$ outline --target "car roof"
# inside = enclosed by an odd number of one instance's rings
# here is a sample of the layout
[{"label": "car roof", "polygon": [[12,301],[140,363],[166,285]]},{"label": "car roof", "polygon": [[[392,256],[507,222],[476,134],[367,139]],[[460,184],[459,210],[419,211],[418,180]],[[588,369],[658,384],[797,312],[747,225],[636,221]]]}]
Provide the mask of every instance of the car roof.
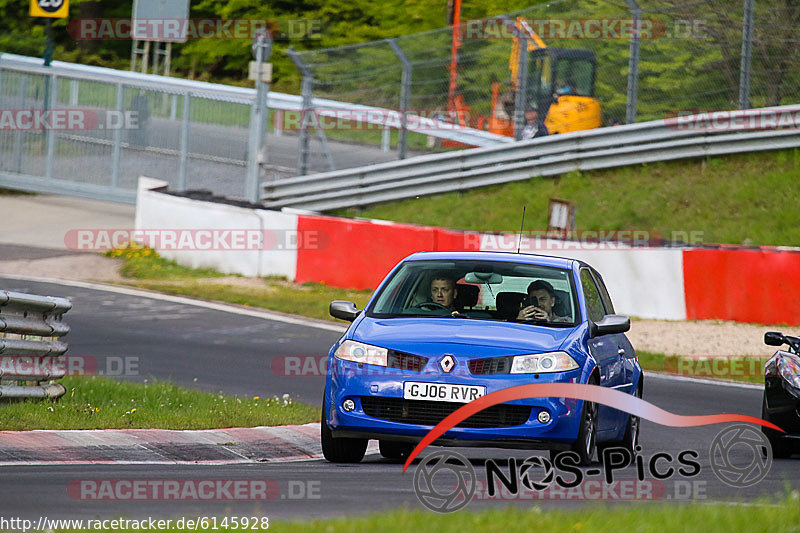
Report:
[{"label": "car roof", "polygon": [[524,253],[502,252],[468,251],[438,251],[436,252],[420,252],[412,254],[404,260],[409,261],[436,260],[473,260],[515,262],[523,264],[528,264],[560,268],[571,269],[576,260],[570,258]]}]

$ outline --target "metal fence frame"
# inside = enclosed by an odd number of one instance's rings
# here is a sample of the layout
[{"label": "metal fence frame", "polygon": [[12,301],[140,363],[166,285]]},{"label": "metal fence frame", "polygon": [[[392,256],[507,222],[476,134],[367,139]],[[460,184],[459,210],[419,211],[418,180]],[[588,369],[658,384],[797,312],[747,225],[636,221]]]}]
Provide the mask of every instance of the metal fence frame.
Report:
[{"label": "metal fence frame", "polygon": [[[800,147],[800,128],[766,130],[706,131],[699,129],[681,129],[673,122],[659,120],[615,127],[590,130],[528,140],[502,146],[472,149],[459,152],[424,156],[359,168],[292,178],[263,186],[262,201],[266,207],[276,209],[286,207],[315,211],[324,211],[464,190],[528,179],[539,176],[553,176],[576,170],[581,171],[676,159]],[[779,112],[800,114],[800,105],[730,112],[736,117],[765,116]]]},{"label": "metal fence frame", "polygon": [[[256,94],[254,89],[97,67],[54,61],[48,68],[37,58],[0,53],[0,85],[6,72],[16,72],[49,76],[49,100],[54,100],[59,80],[83,80],[117,85],[117,110],[122,111],[122,87],[163,91],[184,97],[183,117],[178,151],[150,146],[148,150],[178,157],[177,190],[184,190],[188,185],[187,164],[189,157],[201,159],[214,157],[190,153],[189,103],[194,96],[254,106]],[[47,142],[46,167],[44,175],[32,175],[0,170],[0,186],[22,189],[37,192],[63,194],[127,203],[135,203],[136,189],[119,187],[119,170],[122,141],[120,131],[116,130],[112,139],[80,138],[82,142],[111,145],[112,168],[108,186],[58,179],[58,170],[53,166],[54,142]],[[359,106],[327,99],[313,98],[309,92],[304,96],[269,91],[267,96],[270,109],[301,112],[305,109],[314,109],[321,115],[335,116],[337,111],[362,112],[366,123],[382,124],[389,110],[366,106]],[[430,119],[420,118],[410,130],[475,146],[483,146],[507,142],[511,139],[473,129],[441,123]],[[246,192],[246,199],[255,202],[258,198],[258,187],[252,185]],[[329,170],[334,169],[332,156],[326,150]],[[242,161],[241,183],[245,186],[245,167]],[[250,137],[258,132],[251,124]],[[46,135],[52,140],[53,131],[49,129]]]},{"label": "metal fence frame", "polygon": [[[66,368],[61,358],[69,346],[58,339],[68,334],[70,328],[61,318],[73,307],[69,299],[5,291],[0,291],[0,399],[41,398],[58,398],[65,393],[64,385],[50,381],[63,377],[66,373]],[[20,364],[23,359],[26,364]]]}]

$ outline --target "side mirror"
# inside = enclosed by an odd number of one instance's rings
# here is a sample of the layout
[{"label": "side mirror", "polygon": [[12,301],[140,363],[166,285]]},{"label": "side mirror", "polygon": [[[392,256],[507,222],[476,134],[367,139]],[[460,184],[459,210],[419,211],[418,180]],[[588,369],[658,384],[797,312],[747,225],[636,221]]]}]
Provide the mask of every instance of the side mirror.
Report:
[{"label": "side mirror", "polygon": [[592,337],[608,334],[623,333],[630,330],[630,321],[629,317],[622,315],[605,315],[601,320],[593,324]]},{"label": "side mirror", "polygon": [[764,344],[771,346],[781,346],[787,342],[781,332],[766,332],[764,335]]},{"label": "side mirror", "polygon": [[356,305],[350,301],[343,301],[337,300],[331,302],[329,309],[330,316],[352,322],[360,313],[361,311],[357,309]]}]

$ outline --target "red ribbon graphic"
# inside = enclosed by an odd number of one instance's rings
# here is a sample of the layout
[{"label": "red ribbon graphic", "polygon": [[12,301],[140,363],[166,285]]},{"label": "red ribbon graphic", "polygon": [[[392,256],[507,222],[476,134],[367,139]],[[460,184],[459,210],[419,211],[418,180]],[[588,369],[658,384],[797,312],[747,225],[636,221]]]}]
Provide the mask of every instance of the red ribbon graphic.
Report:
[{"label": "red ribbon graphic", "polygon": [[756,424],[783,432],[778,426],[759,418],[746,415],[732,414],[699,415],[693,416],[678,415],[662,409],[628,393],[595,385],[571,383],[544,383],[515,386],[491,393],[464,405],[445,418],[428,432],[411,453],[404,465],[403,472],[408,468],[414,459],[430,444],[459,423],[482,410],[501,403],[522,399],[547,397],[568,398],[583,400],[605,405],[662,425],[674,427],[691,427],[731,422],[743,422]]}]

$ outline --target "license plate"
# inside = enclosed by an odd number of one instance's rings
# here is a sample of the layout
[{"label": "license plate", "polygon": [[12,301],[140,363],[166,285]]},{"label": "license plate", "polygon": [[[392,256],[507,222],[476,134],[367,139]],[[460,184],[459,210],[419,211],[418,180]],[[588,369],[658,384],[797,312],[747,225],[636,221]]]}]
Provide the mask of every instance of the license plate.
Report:
[{"label": "license plate", "polygon": [[415,400],[423,400],[467,403],[486,394],[486,386],[480,386],[417,382],[404,382],[403,393],[404,391],[404,399]]}]

